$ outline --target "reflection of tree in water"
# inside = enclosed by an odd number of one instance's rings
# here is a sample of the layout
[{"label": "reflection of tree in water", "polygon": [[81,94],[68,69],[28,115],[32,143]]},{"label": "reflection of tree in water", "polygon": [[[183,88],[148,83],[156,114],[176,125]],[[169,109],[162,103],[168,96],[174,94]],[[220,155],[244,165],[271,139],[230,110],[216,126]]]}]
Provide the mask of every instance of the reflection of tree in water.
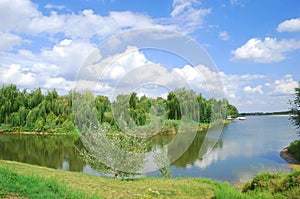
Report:
[{"label": "reflection of tree in water", "polygon": [[[204,144],[203,142],[207,133],[208,132],[205,131],[197,133],[194,139],[188,149],[176,160],[171,164],[174,166],[181,167],[185,168],[188,165],[193,165],[196,160],[202,159],[202,157],[199,157],[200,148],[202,151],[202,153],[206,154],[208,152],[217,148],[222,148],[223,144],[221,140],[216,141],[216,139],[206,139],[206,142],[209,142]],[[168,155],[170,158],[174,154],[178,154],[181,149],[180,148],[180,142],[176,143],[176,147],[169,148],[168,151]],[[212,145],[214,147],[211,149]]]},{"label": "reflection of tree in water", "polygon": [[16,161],[58,169],[61,168],[64,162],[68,162],[70,171],[83,171],[84,163],[80,159],[77,154],[76,148],[73,145],[74,138],[71,136],[60,136],[38,135],[0,135],[0,159]]},{"label": "reflection of tree in water", "polygon": [[162,146],[169,144],[176,135],[174,134],[170,134],[172,135],[160,135],[151,137],[151,138],[153,145],[160,147],[164,147]]}]

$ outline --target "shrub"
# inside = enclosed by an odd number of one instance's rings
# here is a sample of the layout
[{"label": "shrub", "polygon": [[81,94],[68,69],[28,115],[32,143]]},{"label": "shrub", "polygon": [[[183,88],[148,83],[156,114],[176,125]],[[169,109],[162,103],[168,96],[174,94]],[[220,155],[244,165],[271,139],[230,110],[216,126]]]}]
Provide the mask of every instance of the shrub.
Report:
[{"label": "shrub", "polygon": [[265,191],[269,192],[273,194],[281,193],[285,193],[290,191],[294,189],[294,188],[299,189],[300,185],[300,171],[294,171],[288,174],[280,174],[264,173],[256,175],[251,182],[245,183],[242,189],[242,192],[256,191],[260,191],[261,192]]},{"label": "shrub", "polygon": [[300,140],[296,140],[292,142],[288,148],[288,154],[289,152],[292,156],[293,154],[293,157],[300,161]]}]

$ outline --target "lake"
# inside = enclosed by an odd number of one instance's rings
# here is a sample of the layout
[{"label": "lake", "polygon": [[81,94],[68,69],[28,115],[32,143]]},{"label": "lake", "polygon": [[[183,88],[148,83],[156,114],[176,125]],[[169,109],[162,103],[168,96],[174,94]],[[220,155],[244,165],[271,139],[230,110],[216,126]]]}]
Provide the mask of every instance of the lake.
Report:
[{"label": "lake", "polygon": [[[248,116],[245,121],[234,121],[230,124],[225,126],[220,137],[211,152],[203,158],[198,157],[199,151],[203,143],[205,133],[198,133],[187,151],[185,151],[181,157],[172,163],[171,168],[174,177],[203,177],[232,182],[232,183],[249,180],[253,177],[253,175],[262,171],[279,171],[288,172],[290,170],[287,164],[279,155],[280,151],[290,143],[297,138],[297,129],[292,125],[287,116]],[[18,161],[57,169],[81,172],[97,175],[102,175],[80,160],[77,149],[74,145],[74,140],[73,136],[30,135],[16,135],[0,134],[0,159]],[[152,145],[162,145],[171,141],[175,137],[171,135],[169,136],[156,136]],[[160,176],[159,170],[145,174],[147,176]],[[78,148],[82,145],[79,139],[75,144]]]}]

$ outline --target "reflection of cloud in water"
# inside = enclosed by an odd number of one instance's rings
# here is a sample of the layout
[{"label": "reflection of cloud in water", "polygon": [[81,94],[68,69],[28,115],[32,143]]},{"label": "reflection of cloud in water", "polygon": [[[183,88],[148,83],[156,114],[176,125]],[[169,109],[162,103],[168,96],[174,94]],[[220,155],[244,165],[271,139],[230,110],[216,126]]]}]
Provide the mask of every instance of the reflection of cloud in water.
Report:
[{"label": "reflection of cloud in water", "polygon": [[275,151],[272,147],[266,147],[263,151],[261,150],[257,150],[256,146],[257,147],[265,146],[258,138],[256,142],[255,142],[251,139],[244,143],[241,143],[237,141],[231,141],[228,139],[224,140],[223,138],[222,143],[222,147],[215,147],[206,157],[201,160],[197,159],[194,164],[198,167],[202,169],[206,168],[207,167],[213,163],[218,161],[221,160],[225,160],[230,158],[239,157],[251,158],[255,156],[261,156],[264,158],[268,159],[272,162],[274,161],[278,163],[286,163],[278,156],[279,152]]},{"label": "reflection of cloud in water", "polygon": [[210,153],[205,156],[202,160],[198,159],[196,160],[194,164],[198,167],[202,169],[206,168],[207,167],[213,163],[218,161],[221,160],[225,160],[229,158],[242,156],[245,157],[252,157],[262,153],[259,151],[255,150],[255,146],[252,141],[247,142],[242,144],[237,142],[227,140],[222,142],[223,143],[221,148],[217,147],[214,147],[210,152]]}]

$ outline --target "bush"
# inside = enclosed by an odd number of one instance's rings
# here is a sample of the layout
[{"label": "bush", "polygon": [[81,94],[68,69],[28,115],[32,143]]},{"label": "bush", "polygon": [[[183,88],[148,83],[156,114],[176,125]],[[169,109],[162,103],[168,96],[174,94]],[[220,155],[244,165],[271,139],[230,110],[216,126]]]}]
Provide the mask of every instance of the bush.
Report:
[{"label": "bush", "polygon": [[162,133],[177,133],[181,122],[180,120],[166,120],[164,123],[164,124],[161,130]]},{"label": "bush", "polygon": [[300,185],[300,171],[294,171],[288,174],[280,174],[264,173],[256,175],[251,182],[245,183],[242,189],[242,192],[256,191],[260,191],[261,192],[265,191],[269,192],[273,194],[280,193],[288,192],[294,189],[295,188],[299,189]]},{"label": "bush", "polygon": [[296,159],[300,161],[300,140],[296,140],[292,142],[288,148],[288,153],[289,153]]}]

